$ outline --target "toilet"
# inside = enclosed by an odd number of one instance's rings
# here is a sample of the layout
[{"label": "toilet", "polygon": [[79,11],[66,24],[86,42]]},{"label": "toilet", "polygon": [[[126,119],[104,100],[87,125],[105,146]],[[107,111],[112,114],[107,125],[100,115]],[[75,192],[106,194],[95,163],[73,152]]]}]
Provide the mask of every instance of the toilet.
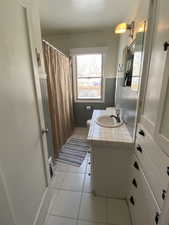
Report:
[{"label": "toilet", "polygon": [[86,121],[87,128],[89,128],[91,123],[91,119]]}]

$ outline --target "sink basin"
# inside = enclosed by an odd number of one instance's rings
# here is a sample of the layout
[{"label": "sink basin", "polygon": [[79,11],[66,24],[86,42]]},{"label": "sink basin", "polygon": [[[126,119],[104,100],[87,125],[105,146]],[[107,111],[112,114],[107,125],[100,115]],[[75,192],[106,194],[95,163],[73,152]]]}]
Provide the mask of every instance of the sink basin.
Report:
[{"label": "sink basin", "polygon": [[109,115],[102,115],[104,116],[100,116],[96,118],[96,123],[100,126],[110,128],[118,127],[122,125],[123,123],[123,121],[119,122],[118,123],[114,117],[110,117]]}]

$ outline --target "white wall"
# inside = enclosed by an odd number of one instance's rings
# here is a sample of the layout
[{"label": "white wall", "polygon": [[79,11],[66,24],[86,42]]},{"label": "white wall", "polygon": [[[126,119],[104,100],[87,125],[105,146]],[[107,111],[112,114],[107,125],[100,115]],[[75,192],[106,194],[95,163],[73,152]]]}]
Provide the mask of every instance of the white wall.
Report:
[{"label": "white wall", "polygon": [[57,48],[58,48],[66,54],[69,55],[69,49],[76,48],[101,47],[108,47],[108,50],[105,59],[105,66],[104,70],[105,72],[105,76],[116,76],[116,68],[117,62],[118,46],[119,38],[118,36],[113,34],[113,28],[112,31],[95,32],[81,33],[65,34],[55,35],[49,36],[44,34],[44,38],[52,44]]}]

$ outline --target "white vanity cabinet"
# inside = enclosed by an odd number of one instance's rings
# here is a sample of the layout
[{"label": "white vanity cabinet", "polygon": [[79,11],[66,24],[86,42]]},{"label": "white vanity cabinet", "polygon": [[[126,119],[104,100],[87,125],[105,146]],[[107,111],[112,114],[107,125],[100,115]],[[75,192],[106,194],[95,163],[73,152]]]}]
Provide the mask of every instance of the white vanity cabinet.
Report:
[{"label": "white vanity cabinet", "polygon": [[131,159],[131,153],[132,153],[130,145],[113,143],[100,142],[93,141],[95,142],[91,142],[92,148],[92,175],[91,173],[92,178],[93,190],[95,194],[109,197],[125,199],[127,194],[128,189],[129,175],[129,167]]},{"label": "white vanity cabinet", "polygon": [[126,199],[127,194],[128,190],[129,178],[129,171],[131,156],[134,150],[134,146],[133,141],[131,137],[125,124],[119,127],[112,128],[108,128],[99,126],[96,122],[97,117],[107,114],[109,115],[116,114],[112,108],[112,111],[100,110],[94,110],[89,131],[88,138],[90,142],[91,146],[91,153],[92,157],[91,164],[92,188],[94,193],[101,196],[111,197],[115,198]]}]

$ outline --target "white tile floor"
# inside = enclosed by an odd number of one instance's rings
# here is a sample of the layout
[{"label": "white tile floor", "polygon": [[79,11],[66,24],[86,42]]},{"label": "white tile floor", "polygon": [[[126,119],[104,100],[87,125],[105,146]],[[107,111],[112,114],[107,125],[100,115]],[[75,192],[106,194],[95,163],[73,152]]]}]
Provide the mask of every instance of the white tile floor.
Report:
[{"label": "white tile floor", "polygon": [[75,137],[79,138],[77,137],[82,138],[86,138],[88,134],[88,130],[90,130],[88,128],[76,127],[73,132],[73,135],[71,136]]},{"label": "white tile floor", "polygon": [[[98,225],[96,224],[104,225],[108,224],[117,225],[130,225],[130,221],[127,204],[124,200],[111,199],[95,196],[91,192],[91,178],[88,174],[90,171],[90,164],[89,166],[90,158],[90,154],[87,155],[81,167],[76,167],[62,163],[58,163],[56,166],[55,176],[50,186],[54,191],[54,195],[49,208],[48,213],[46,220],[45,225]],[[80,133],[78,127],[78,135]]]}]

